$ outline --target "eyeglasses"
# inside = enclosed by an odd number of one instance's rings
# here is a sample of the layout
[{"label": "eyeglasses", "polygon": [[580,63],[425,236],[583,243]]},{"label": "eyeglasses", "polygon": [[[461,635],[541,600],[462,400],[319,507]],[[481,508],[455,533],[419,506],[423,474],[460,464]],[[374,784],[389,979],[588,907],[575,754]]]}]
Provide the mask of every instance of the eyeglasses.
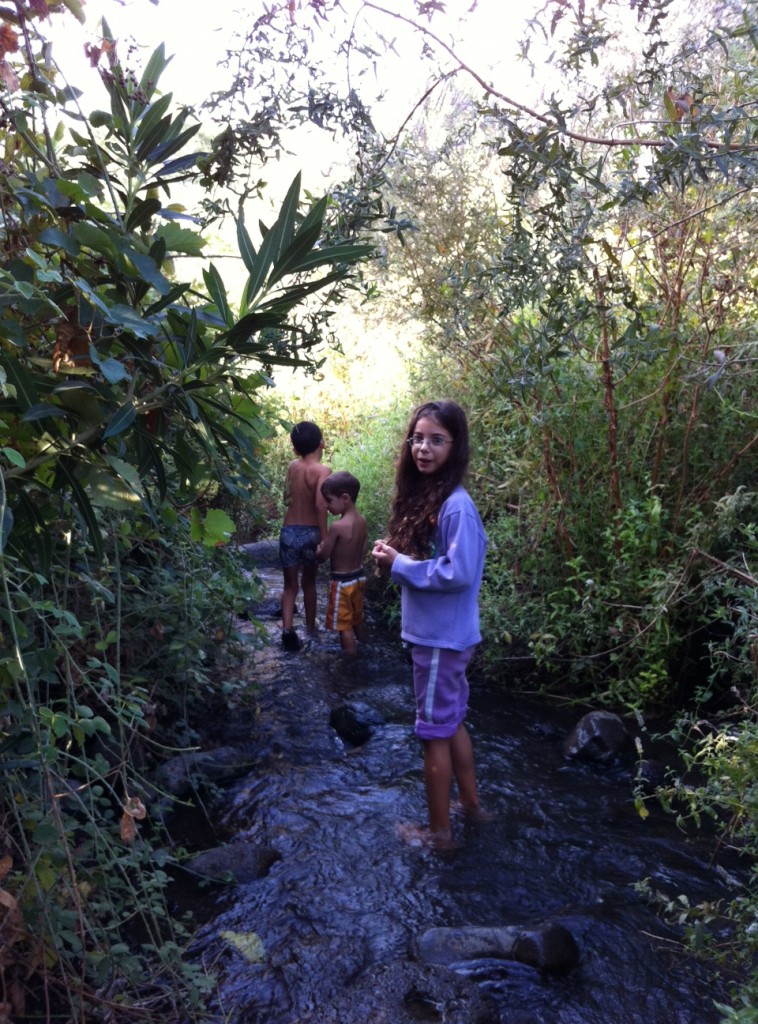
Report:
[{"label": "eyeglasses", "polygon": [[439,435],[434,435],[429,438],[415,434],[406,440],[410,448],[421,447],[425,442],[430,448],[437,449],[441,448],[445,445],[454,443],[450,440]]}]

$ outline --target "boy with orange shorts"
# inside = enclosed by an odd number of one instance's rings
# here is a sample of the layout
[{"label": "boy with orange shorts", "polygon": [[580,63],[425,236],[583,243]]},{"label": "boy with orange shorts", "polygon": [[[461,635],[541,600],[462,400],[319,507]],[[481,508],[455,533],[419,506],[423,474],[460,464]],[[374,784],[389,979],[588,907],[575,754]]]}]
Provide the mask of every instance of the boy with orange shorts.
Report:
[{"label": "boy with orange shorts", "polygon": [[317,547],[316,557],[319,562],[330,560],[331,582],[326,621],[326,627],[339,633],[342,650],[352,656],[357,655],[357,640],[364,641],[366,637],[363,602],[365,579],[363,560],[367,551],[367,530],[365,521],[355,506],[361,483],[351,474],[340,470],[325,478],[321,484],[321,493],[329,513],[340,518],[332,521],[325,540]]}]

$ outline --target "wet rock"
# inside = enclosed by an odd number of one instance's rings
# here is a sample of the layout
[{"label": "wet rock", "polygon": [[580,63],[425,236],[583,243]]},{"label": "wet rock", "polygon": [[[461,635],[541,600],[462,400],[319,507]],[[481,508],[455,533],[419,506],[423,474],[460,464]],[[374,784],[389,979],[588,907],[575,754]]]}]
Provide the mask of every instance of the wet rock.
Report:
[{"label": "wet rock", "polygon": [[240,545],[239,550],[245,562],[257,566],[274,566],[279,567],[280,563],[279,556],[279,545],[278,540],[270,539],[251,543]]},{"label": "wet rock", "polygon": [[210,849],[202,852],[193,857],[184,865],[189,872],[202,878],[214,881],[234,881],[240,884],[246,884],[266,876],[272,864],[280,859],[280,854],[274,848],[267,846],[258,846],[241,842],[237,842],[224,846]]},{"label": "wet rock", "polygon": [[516,940],[513,951],[513,959],[547,973],[561,974],[571,970],[578,964],[580,955],[578,946],[571,932],[560,924],[550,923],[529,931],[523,931]]},{"label": "wet rock", "polygon": [[281,602],[279,598],[275,597],[271,598],[266,598],[258,602],[246,605],[243,611],[240,615],[240,618],[247,621],[259,621],[267,619],[279,619],[281,616]]},{"label": "wet rock", "polygon": [[395,962],[374,966],[358,977],[345,992],[330,1000],[330,1005],[299,1019],[299,1024],[342,1024],[346,1021],[365,1021],[371,1024],[417,1024],[421,1022],[437,1022],[441,1024],[499,1024],[501,1019],[495,1002],[471,980],[440,968],[418,963]]},{"label": "wet rock", "polygon": [[563,973],[575,967],[579,960],[579,949],[571,932],[562,925],[550,922],[531,929],[510,926],[488,927],[433,928],[423,934],[417,942],[417,954],[424,962],[447,966],[462,961],[486,957],[514,960],[548,973]]},{"label": "wet rock", "polygon": [[637,766],[637,772],[635,781],[641,786],[643,792],[648,795],[654,795],[657,789],[666,783],[667,769],[665,765],[661,762],[653,759],[646,759],[640,761]]},{"label": "wet rock", "polygon": [[223,747],[207,751],[200,751],[179,755],[163,763],[156,773],[155,782],[156,787],[178,798],[187,797],[196,790],[198,786],[208,782],[219,784],[233,781],[250,771],[252,763],[249,753],[237,747]]},{"label": "wet rock", "polygon": [[384,724],[384,719],[379,713],[365,703],[356,701],[343,704],[333,709],[330,715],[330,725],[344,741],[353,746],[360,746],[367,742],[373,734],[376,728]]},{"label": "wet rock", "polygon": [[566,757],[584,760],[602,764],[611,764],[631,754],[634,748],[632,738],[620,716],[608,711],[599,710],[590,712],[580,720],[563,743],[563,752]]}]

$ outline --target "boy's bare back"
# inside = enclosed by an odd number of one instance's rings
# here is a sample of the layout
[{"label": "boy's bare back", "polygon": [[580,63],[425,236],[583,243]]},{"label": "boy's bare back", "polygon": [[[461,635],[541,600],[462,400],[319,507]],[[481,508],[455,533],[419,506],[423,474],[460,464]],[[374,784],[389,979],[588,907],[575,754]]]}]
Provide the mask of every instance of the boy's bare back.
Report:
[{"label": "boy's bare back", "polygon": [[331,523],[325,543],[319,547],[318,560],[330,559],[331,572],[348,573],[361,568],[368,547],[366,521],[354,506],[345,511],[341,517]]},{"label": "boy's bare back", "polygon": [[283,525],[316,526],[321,527],[322,539],[326,536],[326,506],[320,490],[321,483],[331,472],[330,467],[320,462],[320,452],[316,452],[293,460],[288,467],[285,488],[285,498],[287,505]]}]

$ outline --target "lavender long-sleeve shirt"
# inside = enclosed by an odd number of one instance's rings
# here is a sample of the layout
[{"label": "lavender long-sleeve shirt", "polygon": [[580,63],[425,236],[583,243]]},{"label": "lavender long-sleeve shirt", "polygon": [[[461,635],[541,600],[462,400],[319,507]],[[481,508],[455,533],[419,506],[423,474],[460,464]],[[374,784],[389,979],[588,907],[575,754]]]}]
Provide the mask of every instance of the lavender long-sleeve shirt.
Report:
[{"label": "lavender long-sleeve shirt", "polygon": [[391,577],[402,586],[402,638],[411,643],[462,651],[480,642],[478,595],[482,578],[487,539],[479,514],[471,498],[463,487],[457,487],[441,506],[434,538],[435,556],[420,562],[399,553],[392,564]]}]

